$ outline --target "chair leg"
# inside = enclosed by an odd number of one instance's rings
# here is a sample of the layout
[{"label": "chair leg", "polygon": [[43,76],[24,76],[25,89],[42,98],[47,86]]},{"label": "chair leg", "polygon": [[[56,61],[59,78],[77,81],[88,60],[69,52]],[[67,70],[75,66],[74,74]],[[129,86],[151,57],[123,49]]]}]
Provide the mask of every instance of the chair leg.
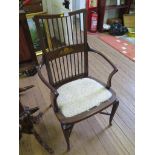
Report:
[{"label": "chair leg", "polygon": [[113,104],[112,110],[110,116],[109,123],[110,127],[112,125],[112,121],[117,109],[119,105],[119,101],[117,99]]},{"label": "chair leg", "polygon": [[71,134],[74,124],[68,124],[70,125],[62,124],[61,125],[63,132],[67,145],[67,151],[71,150],[70,149],[70,143],[69,138]]}]

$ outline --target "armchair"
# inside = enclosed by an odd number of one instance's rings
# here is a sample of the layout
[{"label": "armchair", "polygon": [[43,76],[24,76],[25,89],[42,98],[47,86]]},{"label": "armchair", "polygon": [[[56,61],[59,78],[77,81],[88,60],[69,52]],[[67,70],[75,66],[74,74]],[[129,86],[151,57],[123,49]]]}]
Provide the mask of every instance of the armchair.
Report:
[{"label": "armchair", "polygon": [[[115,92],[111,88],[111,81],[113,76],[118,70],[114,64],[102,53],[89,47],[87,41],[86,18],[86,10],[82,9],[77,11],[71,12],[67,14],[49,15],[39,15],[34,17],[39,37],[40,37],[42,50],[43,52],[42,63],[37,68],[38,74],[43,83],[50,89],[53,96],[53,108],[55,113],[57,117],[60,122],[61,126],[67,145],[67,149],[70,150],[70,145],[69,138],[71,134],[73,128],[75,124],[94,115],[98,113],[110,115],[109,125],[112,125],[112,121],[119,104],[119,101],[117,100]],[[113,70],[109,75],[107,83],[102,82],[93,77],[89,76],[89,67],[88,55],[92,52],[100,56],[104,59],[112,66]],[[46,22],[48,25],[48,31],[51,37],[51,39],[56,38],[58,43],[55,45],[49,46],[44,36],[47,36],[46,32],[42,30],[41,25],[44,25]],[[42,74],[42,66],[45,64],[48,76],[48,81]],[[110,114],[102,111],[110,106],[113,106]],[[82,32],[82,27],[84,29]]]}]

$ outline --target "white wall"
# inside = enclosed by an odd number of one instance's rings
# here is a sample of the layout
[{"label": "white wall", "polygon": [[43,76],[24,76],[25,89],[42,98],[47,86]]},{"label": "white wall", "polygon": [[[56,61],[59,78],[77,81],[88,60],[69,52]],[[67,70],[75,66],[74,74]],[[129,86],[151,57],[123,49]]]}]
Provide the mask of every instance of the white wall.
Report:
[{"label": "white wall", "polygon": [[85,8],[86,8],[86,0],[80,0],[80,9]]},{"label": "white wall", "polygon": [[[72,11],[78,10],[81,9],[86,8],[86,0],[72,0]],[[81,14],[81,28],[83,31],[83,17]],[[79,18],[79,16],[76,17]]]},{"label": "white wall", "polygon": [[73,12],[74,10],[78,10],[86,7],[86,0],[72,0],[72,8]]},{"label": "white wall", "polygon": [[80,0],[72,0],[72,11],[74,11],[80,9]]},{"label": "white wall", "polygon": [[70,11],[64,7],[65,6],[61,4],[65,1],[63,0],[42,0],[43,6],[43,11],[47,11],[49,13],[53,14],[57,14],[62,13]]}]

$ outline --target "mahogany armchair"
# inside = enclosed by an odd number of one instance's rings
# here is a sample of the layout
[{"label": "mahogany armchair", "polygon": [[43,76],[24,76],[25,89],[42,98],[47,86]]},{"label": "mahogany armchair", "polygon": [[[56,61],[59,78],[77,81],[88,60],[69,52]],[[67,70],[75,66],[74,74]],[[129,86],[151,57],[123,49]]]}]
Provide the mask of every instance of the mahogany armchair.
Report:
[{"label": "mahogany armchair", "polygon": [[[111,88],[111,81],[114,74],[118,71],[115,65],[105,56],[102,53],[90,48],[87,42],[86,17],[86,10],[82,9],[67,14],[47,15],[39,15],[34,17],[38,33],[40,40],[43,53],[42,59],[42,63],[37,68],[39,77],[47,87],[51,90],[51,94],[54,96],[52,102],[53,108],[55,113],[57,117],[60,122],[61,126],[67,145],[67,149],[70,150],[70,144],[69,139],[74,125],[79,122],[98,113],[110,115],[109,124],[112,125],[112,120],[119,105],[119,101],[117,100],[115,92]],[[106,84],[90,76],[89,75],[88,64],[89,66],[88,58],[88,54],[92,52],[100,56],[108,62],[112,66],[113,70],[109,75],[108,79]],[[46,80],[41,71],[43,65],[45,64],[48,76],[48,81]],[[113,106],[111,113],[107,113],[102,111],[112,105]],[[79,17],[78,20],[75,18]],[[44,27],[44,30],[41,28]]]}]

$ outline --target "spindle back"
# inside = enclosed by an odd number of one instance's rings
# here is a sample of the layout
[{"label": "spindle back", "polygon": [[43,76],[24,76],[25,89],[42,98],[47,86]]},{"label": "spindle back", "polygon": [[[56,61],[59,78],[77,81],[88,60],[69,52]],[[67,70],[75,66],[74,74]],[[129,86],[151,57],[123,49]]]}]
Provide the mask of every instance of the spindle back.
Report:
[{"label": "spindle back", "polygon": [[86,18],[86,11],[85,9],[81,9],[76,11],[62,14],[52,15],[38,15],[34,17],[34,21],[35,21],[38,34],[40,40],[41,48],[43,52],[43,59],[44,59],[47,71],[50,84],[57,87],[65,83],[81,77],[85,77],[88,76],[88,58],[87,41]]}]

